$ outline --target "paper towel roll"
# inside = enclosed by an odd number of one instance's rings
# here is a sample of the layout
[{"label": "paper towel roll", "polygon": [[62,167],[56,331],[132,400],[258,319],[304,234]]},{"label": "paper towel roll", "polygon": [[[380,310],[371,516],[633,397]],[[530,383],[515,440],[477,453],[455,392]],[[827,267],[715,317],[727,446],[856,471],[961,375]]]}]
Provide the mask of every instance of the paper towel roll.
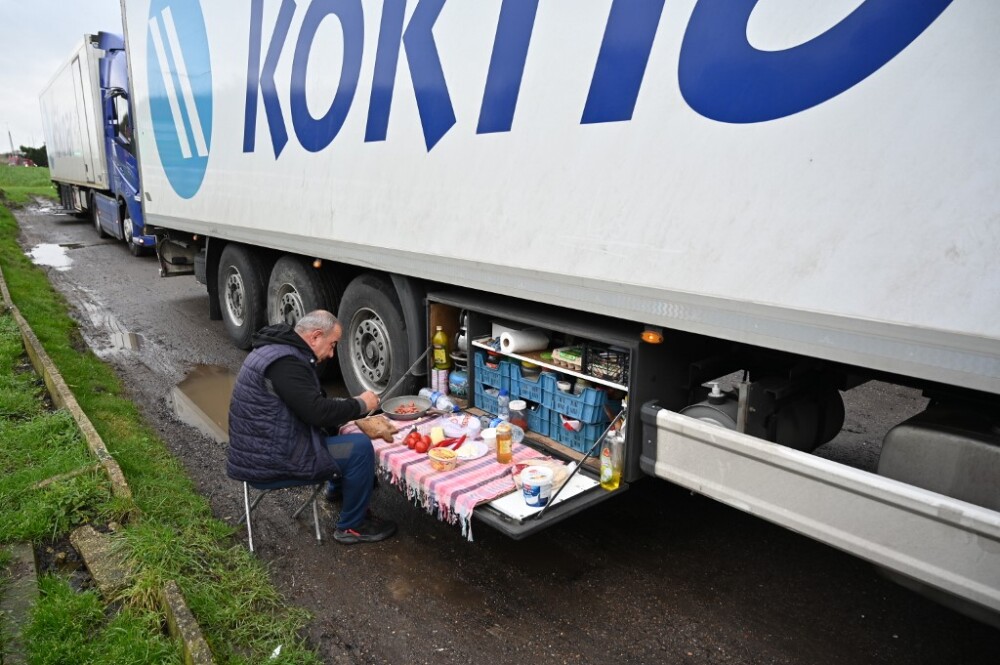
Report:
[{"label": "paper towel roll", "polygon": [[513,353],[537,351],[548,348],[549,341],[548,337],[544,332],[531,330],[524,331],[503,332],[500,337],[501,347],[500,351]]}]

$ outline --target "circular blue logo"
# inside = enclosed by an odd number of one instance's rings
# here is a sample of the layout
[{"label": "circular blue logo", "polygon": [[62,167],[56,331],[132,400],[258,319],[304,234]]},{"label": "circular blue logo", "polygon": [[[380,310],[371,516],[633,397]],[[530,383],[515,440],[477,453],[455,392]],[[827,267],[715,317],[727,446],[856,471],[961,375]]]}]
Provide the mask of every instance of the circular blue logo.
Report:
[{"label": "circular blue logo", "polygon": [[150,105],[155,141],[165,173],[174,191],[183,198],[191,198],[197,193],[205,176],[212,137],[212,88],[211,65],[205,23],[198,0],[153,0],[150,9],[147,38],[147,59]]}]

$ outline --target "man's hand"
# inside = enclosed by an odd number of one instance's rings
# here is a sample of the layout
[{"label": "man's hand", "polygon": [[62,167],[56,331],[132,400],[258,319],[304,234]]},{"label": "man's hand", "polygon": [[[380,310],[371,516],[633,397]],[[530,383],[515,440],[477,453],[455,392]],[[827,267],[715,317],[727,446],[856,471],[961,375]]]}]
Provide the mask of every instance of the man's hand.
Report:
[{"label": "man's hand", "polygon": [[377,394],[369,390],[364,392],[359,396],[364,402],[368,411],[370,412],[379,406],[380,400]]}]

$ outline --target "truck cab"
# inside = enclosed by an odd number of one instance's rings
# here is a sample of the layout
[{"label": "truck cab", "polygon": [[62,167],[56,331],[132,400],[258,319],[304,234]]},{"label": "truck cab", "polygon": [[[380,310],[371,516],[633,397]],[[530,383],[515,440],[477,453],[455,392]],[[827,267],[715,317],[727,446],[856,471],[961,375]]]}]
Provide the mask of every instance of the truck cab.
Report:
[{"label": "truck cab", "polygon": [[126,243],[135,256],[155,250],[155,236],[143,234],[144,220],[141,203],[141,189],[137,161],[124,41],[121,36],[105,31],[91,37],[91,43],[105,53],[99,61],[102,118],[104,129],[105,152],[107,159],[109,188],[113,197],[95,196],[94,224],[101,236],[112,236]]}]

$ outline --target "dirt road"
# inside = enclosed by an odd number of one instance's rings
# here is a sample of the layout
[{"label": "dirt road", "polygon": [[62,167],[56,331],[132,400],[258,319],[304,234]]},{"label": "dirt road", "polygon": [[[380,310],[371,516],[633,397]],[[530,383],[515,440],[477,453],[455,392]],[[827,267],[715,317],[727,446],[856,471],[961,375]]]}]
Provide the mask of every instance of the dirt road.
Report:
[{"label": "dirt road", "polygon": [[[635,484],[628,492],[525,541],[514,542],[477,523],[474,543],[465,542],[458,529],[441,523],[412,507],[389,486],[378,490],[374,510],[401,523],[398,536],[381,544],[350,547],[315,543],[309,520],[287,521],[294,498],[264,504],[255,534],[258,550],[288,600],[315,613],[308,637],[329,663],[475,663],[482,665],[517,662],[592,663],[861,664],[1000,663],[1000,633],[884,581],[867,563],[656,479]],[[36,207],[18,212],[25,249],[49,258],[51,280],[73,306],[87,342],[114,367],[141,410],[182,462],[219,517],[235,524],[242,512],[242,487],[224,477],[224,447],[174,417],[170,396],[175,384],[207,366],[237,370],[245,354],[231,347],[220,322],[209,321],[207,292],[190,277],[160,279],[153,257],[133,258],[121,243],[99,239],[88,223]],[[921,408],[917,393],[875,385],[853,391],[847,434],[827,450],[828,456],[871,467],[887,424]]]}]

